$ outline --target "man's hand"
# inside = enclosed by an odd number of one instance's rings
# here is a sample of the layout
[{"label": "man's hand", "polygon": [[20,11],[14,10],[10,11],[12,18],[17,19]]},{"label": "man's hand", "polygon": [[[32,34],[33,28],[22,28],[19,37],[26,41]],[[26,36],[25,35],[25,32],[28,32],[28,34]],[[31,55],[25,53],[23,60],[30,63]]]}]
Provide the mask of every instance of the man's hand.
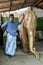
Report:
[{"label": "man's hand", "polygon": [[24,18],[25,17],[23,13],[21,17],[22,17],[22,21],[21,19],[22,22]]},{"label": "man's hand", "polygon": [[24,14],[23,14],[19,16],[19,26],[24,20]]}]

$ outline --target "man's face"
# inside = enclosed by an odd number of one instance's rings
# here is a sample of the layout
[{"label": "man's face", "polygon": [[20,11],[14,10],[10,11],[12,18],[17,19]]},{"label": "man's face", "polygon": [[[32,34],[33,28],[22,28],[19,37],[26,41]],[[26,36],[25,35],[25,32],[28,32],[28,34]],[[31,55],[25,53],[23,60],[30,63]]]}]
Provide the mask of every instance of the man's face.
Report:
[{"label": "man's face", "polygon": [[10,16],[10,21],[13,22],[14,18],[13,16]]}]

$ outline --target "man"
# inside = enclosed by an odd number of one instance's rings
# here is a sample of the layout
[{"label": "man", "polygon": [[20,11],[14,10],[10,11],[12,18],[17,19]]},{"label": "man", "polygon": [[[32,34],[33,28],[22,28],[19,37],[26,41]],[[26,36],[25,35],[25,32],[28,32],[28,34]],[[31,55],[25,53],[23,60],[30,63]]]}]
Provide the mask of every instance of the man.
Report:
[{"label": "man", "polygon": [[9,14],[11,15],[9,16],[10,20],[1,25],[1,28],[5,27],[8,33],[7,36],[6,46],[5,50],[5,54],[7,54],[9,56],[14,56],[15,55],[16,47],[16,32],[18,25],[20,25],[22,22],[24,18],[24,16],[22,16],[22,18],[21,22],[14,22],[14,15],[13,14]]}]

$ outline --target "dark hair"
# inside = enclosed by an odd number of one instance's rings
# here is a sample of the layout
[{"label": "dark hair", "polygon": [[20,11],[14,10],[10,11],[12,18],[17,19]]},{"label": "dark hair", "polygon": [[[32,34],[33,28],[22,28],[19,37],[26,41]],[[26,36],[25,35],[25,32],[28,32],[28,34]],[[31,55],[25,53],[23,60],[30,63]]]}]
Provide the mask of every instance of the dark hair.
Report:
[{"label": "dark hair", "polygon": [[14,19],[14,14],[10,14],[9,17],[11,17],[11,15]]}]

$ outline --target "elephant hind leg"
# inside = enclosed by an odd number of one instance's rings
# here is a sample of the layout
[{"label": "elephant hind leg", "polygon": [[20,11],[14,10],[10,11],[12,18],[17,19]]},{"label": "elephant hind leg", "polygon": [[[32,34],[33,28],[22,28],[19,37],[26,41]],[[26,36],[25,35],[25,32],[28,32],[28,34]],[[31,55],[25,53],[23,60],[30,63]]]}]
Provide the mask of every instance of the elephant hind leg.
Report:
[{"label": "elephant hind leg", "polygon": [[32,31],[30,31],[29,34],[29,43],[30,51],[34,54],[37,59],[39,59],[39,54],[36,50],[33,45],[34,45],[34,40]]}]

